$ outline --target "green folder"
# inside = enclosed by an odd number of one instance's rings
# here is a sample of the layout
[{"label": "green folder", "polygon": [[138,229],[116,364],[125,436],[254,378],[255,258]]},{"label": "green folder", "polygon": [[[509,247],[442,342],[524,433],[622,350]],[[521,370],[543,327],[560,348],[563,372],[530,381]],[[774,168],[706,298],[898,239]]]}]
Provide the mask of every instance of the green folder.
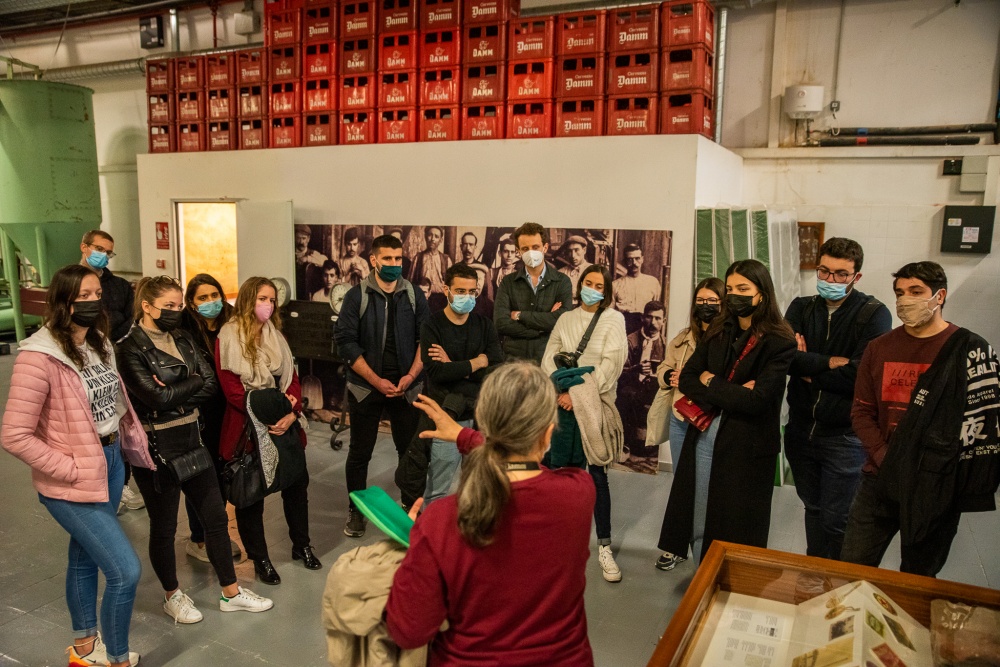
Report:
[{"label": "green folder", "polygon": [[360,491],[351,492],[350,497],[359,511],[387,535],[408,548],[410,543],[409,535],[414,522],[396,501],[391,498],[381,487],[373,486]]}]

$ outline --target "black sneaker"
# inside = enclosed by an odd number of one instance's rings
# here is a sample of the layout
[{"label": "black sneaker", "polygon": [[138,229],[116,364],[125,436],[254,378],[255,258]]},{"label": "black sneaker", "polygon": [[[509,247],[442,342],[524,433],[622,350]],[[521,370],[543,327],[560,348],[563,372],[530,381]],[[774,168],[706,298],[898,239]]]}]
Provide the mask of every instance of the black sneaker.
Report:
[{"label": "black sneaker", "polygon": [[658,559],[656,562],[656,568],[663,571],[668,571],[674,569],[677,564],[687,561],[686,557],[679,556],[665,551]]},{"label": "black sneaker", "polygon": [[349,509],[349,515],[344,530],[345,535],[352,538],[359,538],[364,536],[366,528],[366,521],[363,515],[353,507]]}]

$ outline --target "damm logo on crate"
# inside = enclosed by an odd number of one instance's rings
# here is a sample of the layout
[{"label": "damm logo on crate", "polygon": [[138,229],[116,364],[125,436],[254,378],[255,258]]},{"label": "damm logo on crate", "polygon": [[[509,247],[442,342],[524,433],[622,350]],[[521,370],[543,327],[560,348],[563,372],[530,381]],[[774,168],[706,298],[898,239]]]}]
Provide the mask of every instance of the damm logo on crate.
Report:
[{"label": "damm logo on crate", "polygon": [[541,96],[541,90],[535,80],[526,77],[518,88],[518,94],[520,97],[535,96]]},{"label": "damm logo on crate", "polygon": [[519,136],[526,136],[541,135],[541,128],[535,125],[533,120],[524,120],[523,123],[516,128],[516,134]]},{"label": "damm logo on crate", "polygon": [[429,55],[429,61],[434,64],[440,64],[444,63],[446,64],[449,62],[450,58],[447,52],[441,47],[437,47],[433,53]]},{"label": "damm logo on crate", "polygon": [[440,22],[451,22],[453,19],[453,14],[451,6],[433,11],[426,15],[428,20],[428,25],[433,25]]},{"label": "damm logo on crate", "polygon": [[346,101],[346,106],[353,108],[365,108],[367,105],[367,98],[366,89],[362,88],[354,88]]},{"label": "damm logo on crate", "polygon": [[363,128],[348,126],[346,129],[346,140],[348,143],[355,142],[365,142],[366,139]]},{"label": "damm logo on crate", "polygon": [[592,35],[587,37],[575,39],[571,37],[567,38],[566,45],[567,50],[570,50],[595,46],[595,39]]},{"label": "damm logo on crate", "polygon": [[197,83],[197,76],[196,72],[191,71],[180,74],[179,79],[181,86],[195,86]]},{"label": "damm logo on crate", "polygon": [[537,52],[543,52],[545,44],[541,39],[537,41],[517,41],[516,52],[519,54]]},{"label": "damm logo on crate", "polygon": [[353,71],[354,70],[362,70],[366,67],[366,63],[364,58],[361,53],[355,52],[347,63],[346,69]]},{"label": "damm logo on crate", "polygon": [[294,28],[292,27],[281,29],[275,29],[272,34],[272,42],[290,41],[294,41]]},{"label": "damm logo on crate", "polygon": [[216,149],[229,148],[229,141],[228,136],[218,136],[213,133],[210,139],[210,143],[211,147]]},{"label": "damm logo on crate", "polygon": [[367,17],[363,17],[356,19],[350,19],[347,21],[346,28],[347,32],[352,33],[364,31],[368,30],[368,21]]},{"label": "damm logo on crate", "polygon": [[406,99],[404,92],[401,88],[395,87],[387,93],[385,100],[386,103],[391,104],[400,104],[405,103]]},{"label": "damm logo on crate", "polygon": [[616,127],[618,130],[631,129],[647,129],[647,119],[645,118],[631,120],[623,118],[616,118]]},{"label": "damm logo on crate", "polygon": [[589,119],[584,119],[575,121],[569,120],[564,120],[564,132],[566,133],[586,131],[592,131],[593,127],[592,120],[588,118]]},{"label": "damm logo on crate", "polygon": [[481,80],[478,84],[476,88],[471,91],[473,99],[491,98],[496,96],[496,93],[494,89],[487,80]]},{"label": "damm logo on crate", "polygon": [[149,77],[150,87],[157,90],[169,88],[169,82],[167,73],[164,71],[151,74]]},{"label": "damm logo on crate", "polygon": [[581,77],[577,78],[568,78],[564,80],[566,92],[579,89],[594,89],[596,82],[592,76],[585,78]]},{"label": "damm logo on crate", "polygon": [[644,86],[648,85],[648,78],[647,74],[643,72],[644,73],[639,73],[627,75],[618,75],[617,80],[617,88],[623,88],[631,86]]},{"label": "damm logo on crate", "polygon": [[407,59],[403,56],[399,50],[395,50],[387,57],[385,65],[386,67],[395,68],[401,68],[407,66]]},{"label": "damm logo on crate", "polygon": [[480,6],[473,6],[471,12],[472,18],[487,17],[492,17],[497,15],[497,6],[493,3],[492,5]]},{"label": "damm logo on crate", "polygon": [[293,68],[291,64],[288,60],[281,60],[275,68],[274,72],[275,76],[280,77],[291,77],[293,74]]},{"label": "damm logo on crate", "polygon": [[320,126],[315,126],[309,130],[309,141],[312,143],[321,143],[327,141],[329,136],[326,130]]},{"label": "damm logo on crate", "polygon": [[649,31],[647,27],[638,27],[636,28],[631,28],[626,31],[619,32],[618,37],[618,43],[621,45],[633,42],[644,42],[649,41],[650,37]]},{"label": "damm logo on crate", "polygon": [[253,63],[246,66],[241,66],[240,71],[240,76],[242,81],[255,81],[260,79],[262,75],[261,62]]},{"label": "damm logo on crate", "polygon": [[473,56],[477,59],[483,59],[495,57],[494,49],[492,47],[489,41],[483,40],[479,42],[479,47],[473,49]]},{"label": "damm logo on crate", "polygon": [[485,121],[479,121],[471,130],[471,135],[473,138],[492,137],[493,133],[489,124]]},{"label": "damm logo on crate", "polygon": [[294,110],[294,104],[292,98],[288,96],[283,95],[275,98],[274,105],[274,110],[279,113],[292,113]]},{"label": "damm logo on crate", "polygon": [[385,137],[387,141],[404,141],[407,137],[406,133],[403,130],[403,123],[399,121],[391,122]]},{"label": "damm logo on crate", "polygon": [[447,139],[447,133],[441,123],[434,123],[429,129],[427,135],[427,139]]},{"label": "damm logo on crate", "polygon": [[428,99],[433,102],[447,103],[450,99],[450,90],[439,84],[438,83],[428,94]]},{"label": "damm logo on crate", "polygon": [[330,101],[330,94],[328,90],[320,89],[311,92],[306,99],[306,106],[308,111],[319,110],[324,110],[329,109]]},{"label": "damm logo on crate", "polygon": [[212,72],[210,76],[210,83],[215,83],[224,85],[228,83],[229,79],[229,73],[224,71],[222,72]]},{"label": "damm logo on crate", "polygon": [[396,17],[390,16],[385,16],[385,28],[390,28],[396,26],[407,25],[409,22],[409,17],[405,15]]},{"label": "damm logo on crate", "polygon": [[308,29],[308,35],[310,39],[325,37],[329,36],[330,30],[330,25],[327,23],[317,25],[310,25]]}]

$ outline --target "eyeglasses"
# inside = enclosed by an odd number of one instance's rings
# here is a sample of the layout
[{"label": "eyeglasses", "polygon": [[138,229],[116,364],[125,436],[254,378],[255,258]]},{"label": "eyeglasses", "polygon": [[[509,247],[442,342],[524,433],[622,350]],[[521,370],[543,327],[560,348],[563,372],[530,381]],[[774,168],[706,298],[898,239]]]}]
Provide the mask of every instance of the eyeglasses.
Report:
[{"label": "eyeglasses", "polygon": [[849,273],[845,271],[840,271],[832,272],[824,268],[816,268],[816,276],[821,280],[827,281],[831,279],[836,283],[847,283],[857,273]]},{"label": "eyeglasses", "polygon": [[475,297],[479,295],[479,290],[477,289],[466,290],[461,288],[457,289],[453,289],[449,288],[452,294],[456,296],[466,296],[466,295]]},{"label": "eyeglasses", "polygon": [[112,259],[116,257],[116,253],[107,250],[101,246],[93,244],[86,244],[90,247],[99,252],[107,254],[108,258]]},{"label": "eyeglasses", "polygon": [[695,305],[718,305],[722,302],[717,298],[695,298]]}]

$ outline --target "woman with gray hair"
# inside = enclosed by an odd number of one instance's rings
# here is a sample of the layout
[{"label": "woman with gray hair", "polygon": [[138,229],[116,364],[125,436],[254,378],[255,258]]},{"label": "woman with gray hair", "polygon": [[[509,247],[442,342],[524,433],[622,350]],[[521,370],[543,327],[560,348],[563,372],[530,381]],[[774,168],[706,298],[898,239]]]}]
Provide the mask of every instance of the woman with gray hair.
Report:
[{"label": "woman with gray hair", "polygon": [[[485,442],[468,453],[457,494],[436,501],[415,523],[410,534],[411,545],[394,579],[386,607],[388,630],[400,648],[415,648],[431,643],[429,665],[484,664],[502,655],[504,665],[593,665],[593,657],[588,640],[584,605],[585,573],[595,488],[587,472],[576,467],[553,471],[540,466],[549,445],[557,412],[556,394],[551,381],[536,365],[515,361],[501,366],[483,382],[475,414]],[[445,620],[448,630],[438,632]]]}]

